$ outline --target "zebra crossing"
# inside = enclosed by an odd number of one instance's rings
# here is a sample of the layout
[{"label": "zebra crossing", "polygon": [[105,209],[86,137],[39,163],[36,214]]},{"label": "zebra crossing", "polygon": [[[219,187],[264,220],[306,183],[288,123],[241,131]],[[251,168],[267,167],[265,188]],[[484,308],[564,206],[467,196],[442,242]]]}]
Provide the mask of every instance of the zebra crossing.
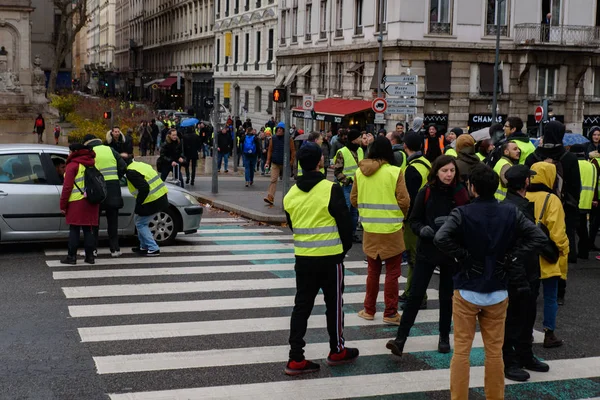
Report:
[{"label": "zebra crossing", "polygon": [[[103,248],[95,265],[64,266],[58,262],[64,252],[46,251],[46,263],[66,298],[69,317],[74,320],[82,346],[87,346],[111,400],[196,399],[279,399],[293,397],[298,399],[369,398],[409,399],[448,398],[450,354],[437,354],[438,291],[428,289],[429,309],[420,311],[402,359],[391,356],[384,343],[394,336],[397,327],[383,324],[381,311],[372,322],[357,317],[365,296],[366,265],[354,250],[346,263],[344,306],[346,344],[360,349],[360,357],[353,365],[329,368],[324,361],[329,349],[322,295],[317,298],[306,338],[306,357],[322,364],[320,373],[300,378],[286,377],[283,372],[289,349],[287,342],[295,291],[292,236],[286,228],[252,226],[237,218],[205,218],[198,234],[180,237],[175,246],[161,248],[162,257],[145,259],[125,251],[120,259],[111,259]],[[507,398],[553,398],[570,399],[600,396],[600,357],[546,360],[552,368],[549,373],[533,373],[530,381],[523,384],[507,381]],[[474,398],[483,398],[483,341],[477,332],[471,356],[471,384]],[[542,343],[543,333],[534,332],[535,343]],[[383,310],[383,304],[378,302],[378,311]]]}]

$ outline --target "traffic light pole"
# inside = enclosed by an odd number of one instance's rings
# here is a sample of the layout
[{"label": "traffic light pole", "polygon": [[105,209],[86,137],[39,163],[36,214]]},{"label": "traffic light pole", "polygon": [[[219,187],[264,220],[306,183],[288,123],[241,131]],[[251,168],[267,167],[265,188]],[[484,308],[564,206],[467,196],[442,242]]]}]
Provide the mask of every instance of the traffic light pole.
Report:
[{"label": "traffic light pole", "polygon": [[[383,78],[383,23],[383,19],[384,14],[383,10],[384,4],[384,0],[377,0],[379,4],[378,11],[378,17],[379,34],[377,40],[379,44],[378,63],[378,68],[377,73],[378,77],[377,92],[377,97],[381,98],[382,94],[381,89],[381,85]],[[385,125],[377,124],[377,131]],[[377,134],[377,132],[374,133]]]},{"label": "traffic light pole", "polygon": [[219,130],[219,120],[220,122],[219,110],[220,98],[217,92],[217,94],[211,114],[211,123],[213,127],[213,135],[212,168],[212,183],[211,192],[216,195],[218,192],[218,143],[217,145]]},{"label": "traffic light pole", "polygon": [[290,145],[291,137],[290,139],[291,116],[291,97],[289,87],[286,91],[286,99],[284,113],[285,122],[286,126],[284,129],[284,142],[283,175],[283,188],[282,201],[285,196],[290,188],[290,171],[291,173],[290,164],[291,154],[290,149]]},{"label": "traffic light pole", "polygon": [[114,112],[112,108],[110,110],[111,117],[110,120],[110,126],[111,132],[114,127]]}]

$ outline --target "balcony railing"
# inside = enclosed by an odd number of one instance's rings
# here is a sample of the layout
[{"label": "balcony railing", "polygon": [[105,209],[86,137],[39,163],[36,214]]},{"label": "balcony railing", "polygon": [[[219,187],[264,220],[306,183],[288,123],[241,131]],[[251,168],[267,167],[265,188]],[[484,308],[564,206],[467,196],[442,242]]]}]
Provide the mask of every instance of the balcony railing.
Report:
[{"label": "balcony railing", "polygon": [[560,26],[551,26],[544,24],[519,24],[515,25],[515,44],[526,45],[548,44],[555,45],[595,47],[600,47],[600,28],[592,26],[566,25]]},{"label": "balcony railing", "polygon": [[429,31],[430,34],[445,35],[450,35],[451,33],[451,24],[449,23],[434,22],[430,22],[430,26]]},{"label": "balcony railing", "polygon": [[[486,24],[486,35],[489,36],[496,36],[497,31],[496,29],[496,25],[492,24],[488,24],[487,26]],[[509,36],[508,35],[508,27],[505,25],[501,25],[500,28],[500,36],[505,37]]]}]

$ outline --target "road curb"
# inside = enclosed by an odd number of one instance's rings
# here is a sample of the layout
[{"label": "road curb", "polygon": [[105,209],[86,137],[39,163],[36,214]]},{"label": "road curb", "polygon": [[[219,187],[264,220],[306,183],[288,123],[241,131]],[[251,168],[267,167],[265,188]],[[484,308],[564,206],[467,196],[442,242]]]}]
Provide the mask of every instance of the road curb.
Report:
[{"label": "road curb", "polygon": [[272,215],[263,213],[228,202],[215,199],[199,193],[194,193],[198,200],[204,203],[209,203],[212,207],[223,210],[236,213],[243,217],[259,222],[278,224],[287,222],[285,215]]}]

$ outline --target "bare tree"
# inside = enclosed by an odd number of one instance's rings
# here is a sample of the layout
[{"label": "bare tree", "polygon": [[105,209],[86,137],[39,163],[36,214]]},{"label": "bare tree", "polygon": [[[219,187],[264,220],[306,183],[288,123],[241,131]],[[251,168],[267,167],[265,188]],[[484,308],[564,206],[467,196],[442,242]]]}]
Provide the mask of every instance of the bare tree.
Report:
[{"label": "bare tree", "polygon": [[73,44],[78,33],[87,23],[87,0],[53,0],[54,7],[59,10],[60,22],[57,33],[54,38],[54,61],[51,70],[48,85],[48,93],[55,93],[56,80],[60,66],[63,64],[66,58],[72,51]]}]

